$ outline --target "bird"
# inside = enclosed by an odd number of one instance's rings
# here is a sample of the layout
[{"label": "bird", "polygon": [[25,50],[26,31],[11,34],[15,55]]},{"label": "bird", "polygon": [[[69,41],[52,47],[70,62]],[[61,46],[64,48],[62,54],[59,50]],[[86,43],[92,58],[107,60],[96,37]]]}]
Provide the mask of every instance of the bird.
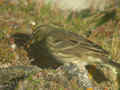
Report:
[{"label": "bird", "polygon": [[[50,56],[48,62],[44,60],[43,61],[47,63],[51,62],[55,62],[50,59],[51,56],[55,61],[63,64],[66,63],[80,63],[81,65],[83,64],[85,66],[91,64],[100,64],[112,67],[119,68],[120,68],[120,65],[117,63],[116,63],[109,59],[109,52],[104,49],[99,45],[95,43],[94,42],[89,40],[82,36],[68,30],[63,30],[65,29],[57,27],[50,25],[41,25],[36,28],[35,29],[32,34],[34,36],[32,37],[33,43],[37,42],[38,44],[38,48],[35,50],[37,50],[39,47],[41,52],[45,57]],[[39,55],[38,51],[37,54]]]}]

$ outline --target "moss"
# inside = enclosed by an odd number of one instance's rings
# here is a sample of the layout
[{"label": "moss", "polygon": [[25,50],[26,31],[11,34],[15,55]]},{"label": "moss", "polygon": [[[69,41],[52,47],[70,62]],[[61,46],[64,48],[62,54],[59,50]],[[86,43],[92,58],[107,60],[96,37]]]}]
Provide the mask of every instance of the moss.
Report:
[{"label": "moss", "polygon": [[[10,46],[8,42],[10,41],[8,40],[6,40],[6,35],[10,35],[15,33],[18,32],[22,32],[29,33],[25,31],[30,30],[35,26],[32,26],[31,21],[33,21],[37,24],[35,25],[44,24],[52,24],[56,26],[61,28],[61,27],[67,30],[74,31],[72,32],[78,33],[98,44],[100,45],[111,53],[111,57],[118,62],[120,62],[120,57],[119,52],[120,54],[120,47],[119,49],[120,44],[119,35],[120,37],[119,26],[119,19],[120,13],[118,8],[117,13],[117,23],[118,25],[116,29],[115,22],[112,20],[100,26],[95,29],[93,28],[96,23],[102,16],[105,16],[102,14],[95,14],[92,16],[84,18],[85,19],[81,18],[81,17],[79,13],[71,12],[63,12],[60,10],[56,8],[53,8],[51,9],[50,5],[46,6],[44,5],[40,8],[41,7],[36,8],[36,6],[34,2],[32,3],[29,2],[30,0],[23,1],[21,0],[16,3],[14,2],[12,5],[9,1],[8,3],[9,0],[6,0],[0,3],[0,46],[0,63],[4,64],[9,63],[10,63],[13,65],[20,64],[24,62],[26,62],[27,59],[25,59],[30,57],[26,56],[28,55],[24,56],[24,52],[23,54],[21,50],[21,56],[22,58],[16,62],[15,61],[15,56],[13,52],[11,52],[9,48]],[[35,81],[30,77],[28,79],[33,81],[33,84],[39,83],[40,80],[35,80]],[[65,88],[59,85],[54,85],[61,88],[58,90],[64,90]],[[77,88],[76,83],[75,85],[74,82],[70,82],[73,83],[73,84],[72,87]],[[54,74],[56,71],[53,70]],[[31,88],[27,89],[30,90],[30,89]],[[25,52],[26,54],[26,49]],[[37,90],[37,86],[36,89]]]}]

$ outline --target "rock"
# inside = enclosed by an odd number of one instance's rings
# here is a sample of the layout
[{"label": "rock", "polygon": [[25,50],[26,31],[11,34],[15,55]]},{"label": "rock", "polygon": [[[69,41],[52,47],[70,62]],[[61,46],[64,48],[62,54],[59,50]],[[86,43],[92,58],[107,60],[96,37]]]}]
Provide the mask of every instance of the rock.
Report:
[{"label": "rock", "polygon": [[12,67],[11,65],[10,67],[4,68],[0,68],[0,90],[2,87],[2,90],[7,90],[5,89],[9,90],[13,90],[16,86],[16,85],[18,82],[18,81],[23,79],[29,76],[30,75],[34,74],[40,71],[42,69],[35,67],[37,66],[14,66]]},{"label": "rock", "polygon": [[[13,90],[13,89],[18,90],[25,90],[29,89],[36,90],[53,90],[63,89],[63,90],[67,89],[72,90],[76,90],[81,88],[82,89],[86,89],[90,88],[94,90],[103,90],[107,89],[114,90],[116,87],[116,90],[118,90],[118,86],[116,86],[116,81],[117,81],[115,76],[113,75],[116,75],[112,73],[110,69],[103,67],[99,67],[102,69],[95,69],[95,67],[93,66],[88,65],[86,68],[84,68],[80,65],[79,64],[77,65],[72,63],[68,63],[66,64],[65,64],[56,69],[40,69],[39,67],[29,66],[31,67],[20,66],[14,67],[10,67],[6,69],[0,70],[1,73],[1,71],[3,72],[0,76],[0,80],[4,80],[2,81],[0,81],[0,90],[2,87],[2,90],[4,89]],[[92,78],[89,77],[89,74],[93,75],[92,76]],[[111,74],[110,76],[108,75]],[[95,72],[92,72],[93,71]]]},{"label": "rock", "polygon": [[[62,10],[71,10],[79,12],[86,9],[92,9],[97,11],[98,10],[103,11],[107,8],[105,7],[110,7],[108,6],[112,5],[113,2],[108,0],[74,0],[74,2],[71,0],[59,0],[61,1],[53,0],[45,0],[46,5],[47,4],[51,4],[51,6],[56,7]],[[117,1],[119,0],[115,0]]]}]

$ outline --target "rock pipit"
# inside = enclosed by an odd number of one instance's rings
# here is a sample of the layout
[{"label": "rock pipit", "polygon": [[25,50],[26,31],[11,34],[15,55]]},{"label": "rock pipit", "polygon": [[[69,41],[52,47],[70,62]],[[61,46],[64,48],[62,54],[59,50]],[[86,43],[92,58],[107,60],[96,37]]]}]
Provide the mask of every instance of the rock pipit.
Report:
[{"label": "rock pipit", "polygon": [[[93,64],[101,64],[105,65],[110,66],[120,67],[120,65],[114,62],[107,57],[109,57],[109,53],[100,46],[78,34],[71,32],[67,30],[67,31],[63,29],[57,28],[50,25],[42,25],[38,27],[37,27],[35,31],[33,33],[33,43],[35,42],[39,42],[39,46],[41,49],[42,50],[46,50],[44,54],[48,54],[52,56],[56,61],[63,63],[68,63],[68,62],[84,64],[84,65]],[[52,60],[51,61],[52,63]]]}]

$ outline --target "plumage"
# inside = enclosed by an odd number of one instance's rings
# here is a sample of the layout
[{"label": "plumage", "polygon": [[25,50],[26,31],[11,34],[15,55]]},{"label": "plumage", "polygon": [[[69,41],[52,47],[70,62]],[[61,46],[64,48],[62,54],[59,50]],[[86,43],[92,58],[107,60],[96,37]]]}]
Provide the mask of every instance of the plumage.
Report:
[{"label": "plumage", "polygon": [[88,40],[82,36],[79,35],[75,33],[71,32],[67,30],[67,31],[63,29],[58,28],[48,25],[42,25],[38,27],[37,28],[33,34],[33,42],[39,42],[39,46],[44,50],[45,48],[46,52],[45,54],[49,54],[56,59],[56,61],[64,63],[71,62],[78,62],[82,63],[82,62],[87,64],[98,63],[109,63],[110,60],[108,58],[109,53],[100,46],[96,44],[91,41]]}]

